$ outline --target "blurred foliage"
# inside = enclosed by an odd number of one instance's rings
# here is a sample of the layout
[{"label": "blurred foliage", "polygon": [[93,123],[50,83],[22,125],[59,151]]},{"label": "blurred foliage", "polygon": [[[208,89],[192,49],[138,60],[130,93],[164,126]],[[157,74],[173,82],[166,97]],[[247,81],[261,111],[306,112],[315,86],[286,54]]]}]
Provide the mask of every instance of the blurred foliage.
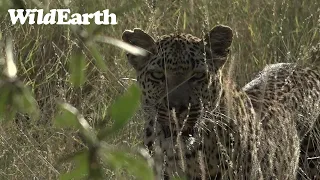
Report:
[{"label": "blurred foliage", "polygon": [[[152,179],[152,170],[148,165],[146,160],[136,155],[128,150],[119,151],[119,147],[112,147],[101,140],[122,129],[128,122],[135,112],[139,104],[140,92],[136,85],[132,85],[124,95],[118,98],[110,108],[110,116],[114,121],[114,125],[110,128],[103,128],[97,136],[96,132],[78,110],[70,104],[66,103],[59,104],[60,109],[55,119],[54,124],[60,128],[68,128],[79,129],[82,137],[87,147],[85,150],[77,151],[63,160],[70,160],[74,161],[76,166],[74,170],[60,175],[60,180],[79,179],[86,177],[88,179],[104,179],[103,166],[102,168],[101,161],[113,169],[124,169],[131,173],[140,179],[148,180]],[[10,121],[14,120],[17,112],[27,113],[29,115],[33,115],[31,119],[35,119],[39,117],[39,109],[36,101],[25,85],[17,79],[17,68],[14,62],[14,59],[11,39],[9,37],[5,46],[6,52],[4,66],[0,81],[0,120]],[[86,82],[86,70],[87,64],[85,56],[81,51],[75,51],[72,55],[69,62],[70,83],[75,87],[80,87]],[[94,35],[83,30],[80,30],[80,27],[75,26],[71,28],[76,37],[86,44],[79,45],[83,48],[88,45],[99,67],[103,70],[107,70],[107,66],[103,60],[101,55],[91,40],[94,39]],[[143,54],[144,50],[134,47],[119,40],[112,39],[111,44],[137,54]],[[0,5],[2,9],[10,8],[24,8],[23,2],[17,0],[12,2],[4,1]],[[104,37],[105,43],[109,43],[109,37]],[[118,11],[128,10],[122,7]],[[98,27],[92,31],[97,32]]]},{"label": "blurred foliage", "polygon": [[[136,113],[140,93],[135,85],[130,86],[133,74],[128,68],[123,50],[140,55],[146,54],[143,50],[131,46],[117,39],[125,29],[141,28],[155,37],[172,32],[187,32],[200,37],[216,24],[229,25],[234,31],[234,42],[232,48],[232,56],[235,79],[243,86],[257,71],[267,64],[279,62],[289,62],[308,63],[319,59],[316,47],[320,40],[320,4],[318,0],[239,0],[209,1],[181,0],[177,1],[165,0],[161,1],[153,0],[147,1],[137,0],[127,1],[111,0],[73,1],[33,0],[29,1],[15,0],[0,0],[0,7],[0,162],[0,179],[82,179],[91,178],[98,179],[105,176],[109,179],[153,179],[147,164],[148,159],[138,147],[141,141],[139,136],[143,123],[140,112]],[[117,15],[118,24],[114,26],[98,26],[92,23],[88,26],[26,25],[11,25],[7,11],[10,8],[42,8],[46,11],[55,8],[70,8],[72,12],[82,13],[108,9]],[[309,54],[309,49],[315,50],[314,54]]]}]

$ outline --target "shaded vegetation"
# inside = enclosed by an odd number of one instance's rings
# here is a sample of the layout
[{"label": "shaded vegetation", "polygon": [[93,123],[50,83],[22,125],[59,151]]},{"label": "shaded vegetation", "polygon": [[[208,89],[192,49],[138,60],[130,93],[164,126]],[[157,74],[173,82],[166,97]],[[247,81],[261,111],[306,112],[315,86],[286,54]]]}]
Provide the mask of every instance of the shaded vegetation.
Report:
[{"label": "shaded vegetation", "polygon": [[[141,140],[140,136],[143,120],[140,113],[133,113],[137,104],[128,102],[135,102],[139,94],[133,86],[127,94],[119,98],[135,81],[133,72],[126,61],[124,50],[107,42],[111,41],[110,37],[119,39],[124,30],[139,27],[156,36],[173,32],[186,32],[200,37],[218,23],[230,26],[235,33],[231,56],[233,76],[240,85],[244,85],[259,70],[267,64],[279,62],[318,63],[319,53],[317,45],[320,41],[320,2],[316,0],[229,0],[222,1],[196,0],[163,1],[147,0],[118,1],[114,0],[72,1],[33,0],[28,2],[3,0],[0,4],[0,69],[2,73],[0,84],[0,104],[10,104],[10,107],[0,106],[0,118],[10,120],[0,124],[0,179],[56,179],[60,177],[70,180],[70,174],[87,175],[95,171],[93,178],[97,173],[110,179],[126,179],[132,176],[149,179],[148,172],[139,173],[146,165],[134,160],[144,153],[139,151]],[[70,8],[72,12],[84,13],[107,9],[116,14],[118,24],[113,26],[98,26],[93,24],[79,27],[51,25],[11,25],[7,11],[8,7],[17,8],[42,8],[46,10],[54,8]],[[11,52],[17,68],[17,76],[20,80],[7,73],[5,59],[8,59],[7,46],[12,41]],[[93,166],[83,166],[92,156],[91,152],[101,158],[92,160],[97,163],[109,161],[96,170]],[[60,159],[79,151],[75,156],[76,161],[60,163]],[[54,126],[55,123],[62,124],[65,128]],[[127,113],[118,110],[123,108],[128,109]],[[31,107],[39,107],[39,113]],[[94,149],[98,142],[100,150]],[[3,112],[13,112],[17,110],[17,114]],[[87,126],[80,122],[88,122]],[[132,115],[131,121],[126,120]],[[32,105],[35,99],[37,105]],[[10,117],[3,117],[4,113]],[[71,121],[64,122],[65,118]],[[130,92],[136,95],[130,96]],[[118,115],[120,120],[116,121]],[[9,95],[13,91],[17,92]],[[77,171],[72,171],[76,167]]]}]

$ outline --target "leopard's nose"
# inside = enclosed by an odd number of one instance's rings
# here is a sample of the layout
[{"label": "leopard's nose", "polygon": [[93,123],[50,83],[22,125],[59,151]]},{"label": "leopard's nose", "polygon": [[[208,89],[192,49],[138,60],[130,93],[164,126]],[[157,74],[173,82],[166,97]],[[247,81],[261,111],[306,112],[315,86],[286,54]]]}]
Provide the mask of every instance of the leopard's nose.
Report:
[{"label": "leopard's nose", "polygon": [[[180,114],[188,109],[190,96],[190,87],[188,83],[183,83],[178,85],[170,87],[170,92],[167,96],[169,103],[168,101],[169,110],[175,109],[176,114]],[[180,82],[179,80],[178,82]]]},{"label": "leopard's nose", "polygon": [[188,105],[187,107],[188,103],[186,102],[182,102],[172,101],[174,102],[169,102],[169,109],[171,110],[175,109],[175,111],[178,115],[179,114],[187,110],[188,109]]}]

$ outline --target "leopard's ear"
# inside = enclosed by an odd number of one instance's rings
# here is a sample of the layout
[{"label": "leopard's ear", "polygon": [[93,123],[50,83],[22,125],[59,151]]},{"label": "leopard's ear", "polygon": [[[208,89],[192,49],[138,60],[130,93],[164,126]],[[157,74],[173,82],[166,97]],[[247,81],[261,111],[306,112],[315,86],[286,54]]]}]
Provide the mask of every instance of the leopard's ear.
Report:
[{"label": "leopard's ear", "polygon": [[207,53],[208,59],[213,59],[216,68],[220,68],[225,62],[229,53],[229,49],[231,45],[233,37],[233,33],[231,28],[227,26],[221,25],[216,25],[210,32],[205,35],[204,40],[206,44]]},{"label": "leopard's ear", "polygon": [[123,41],[132,45],[137,46],[144,49],[149,52],[149,55],[143,56],[138,56],[130,54],[127,54],[128,60],[131,65],[137,70],[139,70],[148,62],[150,53],[152,53],[150,51],[154,45],[155,43],[154,39],[149,35],[142,30],[138,28],[133,29],[135,30],[125,30],[122,35],[122,37]]}]

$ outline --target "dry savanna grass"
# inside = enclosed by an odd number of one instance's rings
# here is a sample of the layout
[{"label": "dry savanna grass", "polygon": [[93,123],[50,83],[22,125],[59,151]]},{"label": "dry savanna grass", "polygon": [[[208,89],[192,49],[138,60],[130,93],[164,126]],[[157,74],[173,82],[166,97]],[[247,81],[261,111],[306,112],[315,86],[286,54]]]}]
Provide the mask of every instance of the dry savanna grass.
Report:
[{"label": "dry savanna grass", "polygon": [[[58,179],[61,174],[72,171],[76,164],[71,162],[61,163],[60,159],[75,151],[88,149],[88,145],[83,140],[80,131],[73,128],[59,128],[53,125],[57,112],[59,101],[68,103],[77,108],[93,129],[98,129],[112,126],[109,110],[111,105],[134,81],[134,74],[126,61],[124,49],[109,44],[92,40],[95,36],[111,37],[119,39],[124,29],[142,28],[155,37],[164,34],[175,32],[184,32],[193,34],[200,37],[215,25],[220,24],[228,25],[234,30],[235,34],[231,57],[229,61],[231,75],[241,86],[250,80],[256,72],[267,64],[281,62],[313,63],[310,52],[320,40],[320,2],[316,0],[230,0],[221,1],[199,0],[164,0],[160,1],[152,0],[138,0],[126,1],[122,0],[64,1],[43,0],[19,1],[13,1],[12,8],[19,8],[19,2],[27,8],[42,8],[46,9],[61,8],[70,8],[72,12],[82,13],[108,9],[117,15],[117,25],[98,26],[94,25],[75,27],[64,25],[12,25],[7,10],[11,1],[5,0],[0,2],[0,29],[1,49],[0,64],[3,71],[3,59],[6,58],[5,51],[5,40],[12,36],[12,52],[17,68],[17,76],[32,92],[40,110],[39,118],[35,119],[23,113],[19,113],[10,121],[0,123],[0,179]],[[143,120],[138,111],[122,129],[104,139],[108,146],[117,147],[121,149],[138,148],[141,144],[140,136]],[[83,64],[77,64],[85,69],[86,76],[82,79],[83,85],[79,87],[72,84],[72,61],[74,57],[83,58]],[[122,170],[103,165],[102,172],[109,179],[127,179],[133,177]],[[90,34],[85,38],[79,33],[84,31]],[[103,60],[104,67],[99,60]]]}]

